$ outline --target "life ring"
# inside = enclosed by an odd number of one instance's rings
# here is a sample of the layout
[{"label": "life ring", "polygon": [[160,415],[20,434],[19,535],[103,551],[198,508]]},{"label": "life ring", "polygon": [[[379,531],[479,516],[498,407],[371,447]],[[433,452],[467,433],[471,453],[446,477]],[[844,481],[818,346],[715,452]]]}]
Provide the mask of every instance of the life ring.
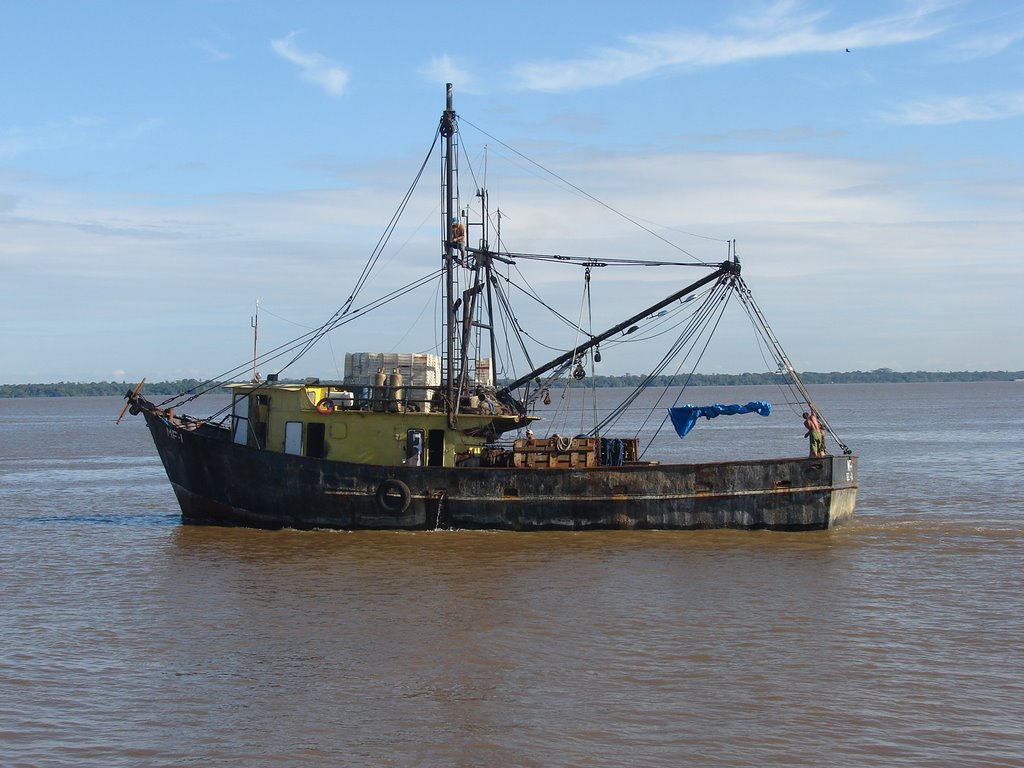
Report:
[{"label": "life ring", "polygon": [[410,505],[412,498],[410,488],[402,481],[395,479],[386,479],[380,483],[375,495],[375,499],[378,506],[383,512],[390,514],[400,514],[406,511]]},{"label": "life ring", "polygon": [[316,410],[322,414],[328,414],[333,412],[335,408],[333,400],[329,398],[322,398],[316,405]]}]

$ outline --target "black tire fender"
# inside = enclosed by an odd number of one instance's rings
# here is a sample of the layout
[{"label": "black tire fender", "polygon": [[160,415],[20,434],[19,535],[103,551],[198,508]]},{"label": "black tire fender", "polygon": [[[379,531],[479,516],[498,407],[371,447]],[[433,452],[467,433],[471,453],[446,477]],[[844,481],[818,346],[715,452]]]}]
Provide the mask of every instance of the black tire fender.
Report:
[{"label": "black tire fender", "polygon": [[375,499],[378,507],[384,512],[390,514],[399,514],[405,512],[411,504],[412,496],[410,488],[402,480],[393,479],[386,479],[380,483],[375,494]]}]

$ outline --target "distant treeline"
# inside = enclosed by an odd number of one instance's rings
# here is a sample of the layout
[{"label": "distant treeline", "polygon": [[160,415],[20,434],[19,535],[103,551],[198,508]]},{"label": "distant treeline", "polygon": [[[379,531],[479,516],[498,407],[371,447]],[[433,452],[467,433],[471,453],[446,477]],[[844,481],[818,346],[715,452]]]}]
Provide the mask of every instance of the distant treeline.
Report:
[{"label": "distant treeline", "polygon": [[[110,381],[84,383],[66,382],[43,384],[0,385],[0,398],[32,397],[112,396],[120,396],[133,389],[137,383],[119,382]],[[145,383],[143,393],[150,395],[172,396],[203,383],[194,379],[183,379],[175,381]]]},{"label": "distant treeline", "polygon": [[[961,382],[1005,381],[1024,380],[1024,371],[899,372],[886,368],[869,371],[833,372],[802,372],[800,379],[807,384]],[[109,382],[0,385],[0,398],[31,397],[120,396],[135,386],[131,382]],[[693,374],[689,376],[656,376],[648,386],[657,387],[680,385],[688,382],[688,386],[725,386],[774,384],[780,381],[780,374],[768,372],[733,374]],[[149,395],[171,396],[190,389],[204,383],[194,379],[146,383],[143,392]],[[626,374],[619,376],[596,376],[594,382],[597,387],[635,387],[641,385],[645,376]]]},{"label": "distant treeline", "polygon": [[[1005,381],[1024,380],[1024,371],[973,371],[931,372],[925,371],[901,372],[886,368],[869,371],[829,372],[803,372],[798,375],[805,384],[888,383],[960,382]],[[686,383],[690,386],[726,386],[775,384],[781,380],[781,374],[770,372],[758,373],[726,374],[693,374],[688,376],[656,376],[650,386],[661,387]],[[644,380],[644,376],[627,374],[622,376],[595,376],[597,387],[636,387]]]}]

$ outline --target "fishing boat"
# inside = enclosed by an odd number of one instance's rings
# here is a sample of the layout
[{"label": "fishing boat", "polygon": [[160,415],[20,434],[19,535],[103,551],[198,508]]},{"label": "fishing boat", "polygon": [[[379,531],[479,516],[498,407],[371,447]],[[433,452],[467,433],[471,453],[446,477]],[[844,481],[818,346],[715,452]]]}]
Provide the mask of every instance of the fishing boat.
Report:
[{"label": "fishing boat", "polygon": [[[409,353],[349,352],[342,377],[291,379],[285,374],[301,356],[331,332],[360,319],[406,293],[400,289],[360,305],[356,299],[370,271],[365,269],[348,300],[323,326],[260,357],[254,341],[252,373],[225,384],[221,377],[157,404],[144,397],[141,383],[126,394],[125,410],[143,415],[187,523],[306,529],[492,529],[509,531],[732,528],[794,530],[826,529],[853,515],[857,489],[857,460],[815,405],[745,284],[733,243],[722,262],[684,264],[704,270],[701,276],[598,333],[560,315],[568,337],[548,361],[539,365],[513,360],[511,336],[526,345],[512,311],[513,292],[534,292],[518,278],[520,263],[563,264],[583,273],[588,288],[592,271],[609,266],[680,266],[679,262],[636,261],[517,253],[505,247],[483,189],[475,189],[471,204],[461,201],[458,178],[460,117],[453,109],[451,84],[433,143],[441,146],[440,265],[407,288],[440,284],[439,343],[435,348]],[[640,432],[615,433],[615,419],[667,370],[673,355],[692,348],[697,329],[715,328],[718,308],[737,298],[775,360],[775,375],[791,411],[799,411],[839,449],[829,453],[821,444],[808,455],[684,462],[649,457]],[[593,426],[561,435],[544,426],[543,405],[558,386],[591,387],[602,346],[607,350],[653,322],[676,329],[670,350],[619,406],[595,415]],[[697,419],[744,412],[770,413],[770,403],[682,405],[684,388],[673,378],[675,400],[662,416],[683,437]],[[230,406],[207,417],[184,416],[183,405],[221,386],[230,394]],[[260,377],[256,363],[281,363],[278,372]]]}]

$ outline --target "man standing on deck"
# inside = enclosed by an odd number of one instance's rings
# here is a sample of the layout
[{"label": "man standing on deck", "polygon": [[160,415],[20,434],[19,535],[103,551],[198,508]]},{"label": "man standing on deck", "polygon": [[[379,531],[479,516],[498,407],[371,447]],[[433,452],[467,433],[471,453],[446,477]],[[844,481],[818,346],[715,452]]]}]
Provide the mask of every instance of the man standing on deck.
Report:
[{"label": "man standing on deck", "polygon": [[804,419],[804,425],[807,430],[804,437],[809,437],[810,441],[809,457],[819,457],[825,455],[824,431],[816,415],[813,411],[802,413]]}]

